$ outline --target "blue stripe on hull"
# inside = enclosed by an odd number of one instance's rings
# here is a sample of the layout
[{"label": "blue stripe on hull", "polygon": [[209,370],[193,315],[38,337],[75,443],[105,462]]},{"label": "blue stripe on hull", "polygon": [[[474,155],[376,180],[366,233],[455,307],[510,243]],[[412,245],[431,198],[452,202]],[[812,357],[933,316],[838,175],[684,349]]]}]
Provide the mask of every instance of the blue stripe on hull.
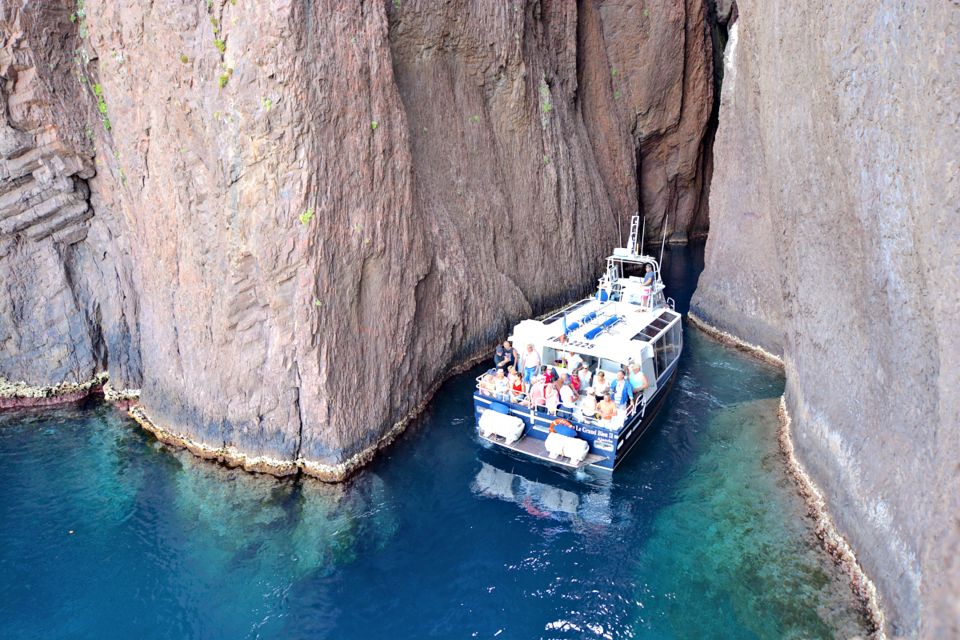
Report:
[{"label": "blue stripe on hull", "polygon": [[643,436],[659,411],[673,384],[678,360],[674,360],[658,381],[658,389],[649,403],[643,416],[636,414],[630,420],[618,433],[593,425],[579,422],[568,416],[555,416],[542,412],[532,412],[530,408],[514,403],[480,395],[478,391],[474,391],[475,420],[479,421],[482,411],[487,409],[491,403],[496,402],[506,405],[510,408],[510,415],[521,418],[526,426],[524,437],[532,437],[544,441],[549,433],[549,424],[559,417],[566,419],[576,428],[578,437],[587,441],[591,444],[589,453],[603,456],[603,460],[594,463],[589,466],[612,471],[624,460],[634,446]]}]

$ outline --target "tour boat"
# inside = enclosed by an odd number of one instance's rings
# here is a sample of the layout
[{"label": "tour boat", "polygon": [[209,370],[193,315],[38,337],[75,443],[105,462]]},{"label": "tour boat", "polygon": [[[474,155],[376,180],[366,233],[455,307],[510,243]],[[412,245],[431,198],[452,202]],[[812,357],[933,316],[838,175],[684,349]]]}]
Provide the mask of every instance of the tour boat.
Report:
[{"label": "tour boat", "polygon": [[[587,364],[591,386],[580,390],[580,399],[563,405],[531,400],[531,393],[496,392],[489,378],[493,370],[479,376],[473,396],[478,432],[482,439],[520,455],[574,469],[589,467],[611,472],[623,461],[648,429],[672,386],[683,345],[681,318],[671,298],[666,297],[660,271],[660,260],[642,253],[642,236],[638,243],[639,216],[633,216],[627,248],[616,248],[608,258],[595,295],[572,303],[542,319],[525,319],[514,327],[509,338],[521,358],[516,367],[522,375],[522,364],[537,359],[550,375],[574,374],[569,365]],[[602,370],[607,381],[614,381],[617,371],[634,364],[639,366],[647,385],[631,403],[618,407],[615,416],[605,419],[584,400]],[[523,360],[530,344],[536,355]],[[653,275],[644,278],[649,264]]]}]

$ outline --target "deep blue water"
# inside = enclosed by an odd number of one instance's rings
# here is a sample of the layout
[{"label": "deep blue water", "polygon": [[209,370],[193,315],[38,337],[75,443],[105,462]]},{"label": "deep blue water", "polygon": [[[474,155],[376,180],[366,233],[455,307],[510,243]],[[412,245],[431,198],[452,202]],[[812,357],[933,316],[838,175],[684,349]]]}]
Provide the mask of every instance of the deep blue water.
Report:
[{"label": "deep blue water", "polygon": [[[612,477],[577,476],[515,459],[480,445],[472,430],[471,373],[452,379],[441,389],[425,414],[383,455],[350,482],[332,487],[309,479],[282,480],[226,469],[161,446],[121,413],[103,403],[0,415],[0,638],[595,638],[829,638],[865,633],[847,583],[817,547],[801,503],[785,474],[776,446],[776,405],[784,384],[780,373],[687,328],[685,351],[674,389],[654,428]],[[685,307],[703,259],[697,251],[671,250],[665,268],[671,294]]]}]

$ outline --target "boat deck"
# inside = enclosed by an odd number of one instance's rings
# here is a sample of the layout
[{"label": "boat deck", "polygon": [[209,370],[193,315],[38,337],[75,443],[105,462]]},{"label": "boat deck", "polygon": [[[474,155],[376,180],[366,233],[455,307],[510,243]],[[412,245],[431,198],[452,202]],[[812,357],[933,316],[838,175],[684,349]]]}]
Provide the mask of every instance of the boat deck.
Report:
[{"label": "boat deck", "polygon": [[492,434],[488,436],[480,436],[481,438],[499,446],[549,463],[558,464],[572,469],[576,469],[602,461],[605,457],[595,454],[588,454],[582,463],[578,465],[571,462],[569,458],[563,457],[551,458],[544,445],[544,441],[525,436],[513,444],[507,444],[503,437]]}]

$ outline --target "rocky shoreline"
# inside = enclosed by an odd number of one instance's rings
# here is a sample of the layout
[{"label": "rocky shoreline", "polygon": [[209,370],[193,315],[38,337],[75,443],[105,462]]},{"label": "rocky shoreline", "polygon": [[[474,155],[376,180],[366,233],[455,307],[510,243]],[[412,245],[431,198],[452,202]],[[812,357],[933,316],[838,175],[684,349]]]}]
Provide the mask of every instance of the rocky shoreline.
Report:
[{"label": "rocky shoreline", "polygon": [[[785,397],[781,395],[778,412],[779,429],[778,441],[787,469],[807,507],[808,514],[814,521],[814,531],[823,548],[849,578],[852,591],[861,603],[862,610],[872,629],[872,637],[878,640],[885,639],[884,625],[885,617],[880,605],[878,593],[875,585],[859,563],[851,546],[837,528],[822,493],[795,455],[791,432],[791,419],[787,409]],[[706,322],[690,311],[687,316],[691,324],[715,340],[744,352],[762,361],[783,369],[784,364],[781,358],[758,346],[743,340]]]},{"label": "rocky shoreline", "polygon": [[302,457],[291,460],[284,460],[263,456],[251,456],[232,446],[214,446],[197,441],[158,423],[148,415],[142,404],[135,404],[129,408],[128,414],[144,429],[166,445],[184,449],[202,459],[222,464],[249,472],[285,477],[301,473],[327,483],[344,482],[374,459],[377,453],[386,448],[407,429],[410,423],[422,413],[442,384],[452,377],[467,370],[485,358],[488,351],[492,351],[492,347],[482,351],[449,370],[427,393],[419,404],[401,420],[395,423],[378,441],[340,463],[331,465]]},{"label": "rocky shoreline", "polygon": [[84,383],[72,383],[66,382],[54,385],[40,386],[31,385],[23,381],[13,382],[0,377],[0,409],[9,409],[39,407],[79,401],[93,394],[101,392],[108,379],[108,375],[102,372]]},{"label": "rocky shoreline", "polygon": [[0,377],[0,409],[22,409],[55,405],[80,401],[92,395],[102,395],[105,400],[126,409],[139,399],[140,389],[116,389],[109,383],[109,374],[102,372],[82,383],[65,382],[54,385],[38,386],[22,381],[11,382]]}]

